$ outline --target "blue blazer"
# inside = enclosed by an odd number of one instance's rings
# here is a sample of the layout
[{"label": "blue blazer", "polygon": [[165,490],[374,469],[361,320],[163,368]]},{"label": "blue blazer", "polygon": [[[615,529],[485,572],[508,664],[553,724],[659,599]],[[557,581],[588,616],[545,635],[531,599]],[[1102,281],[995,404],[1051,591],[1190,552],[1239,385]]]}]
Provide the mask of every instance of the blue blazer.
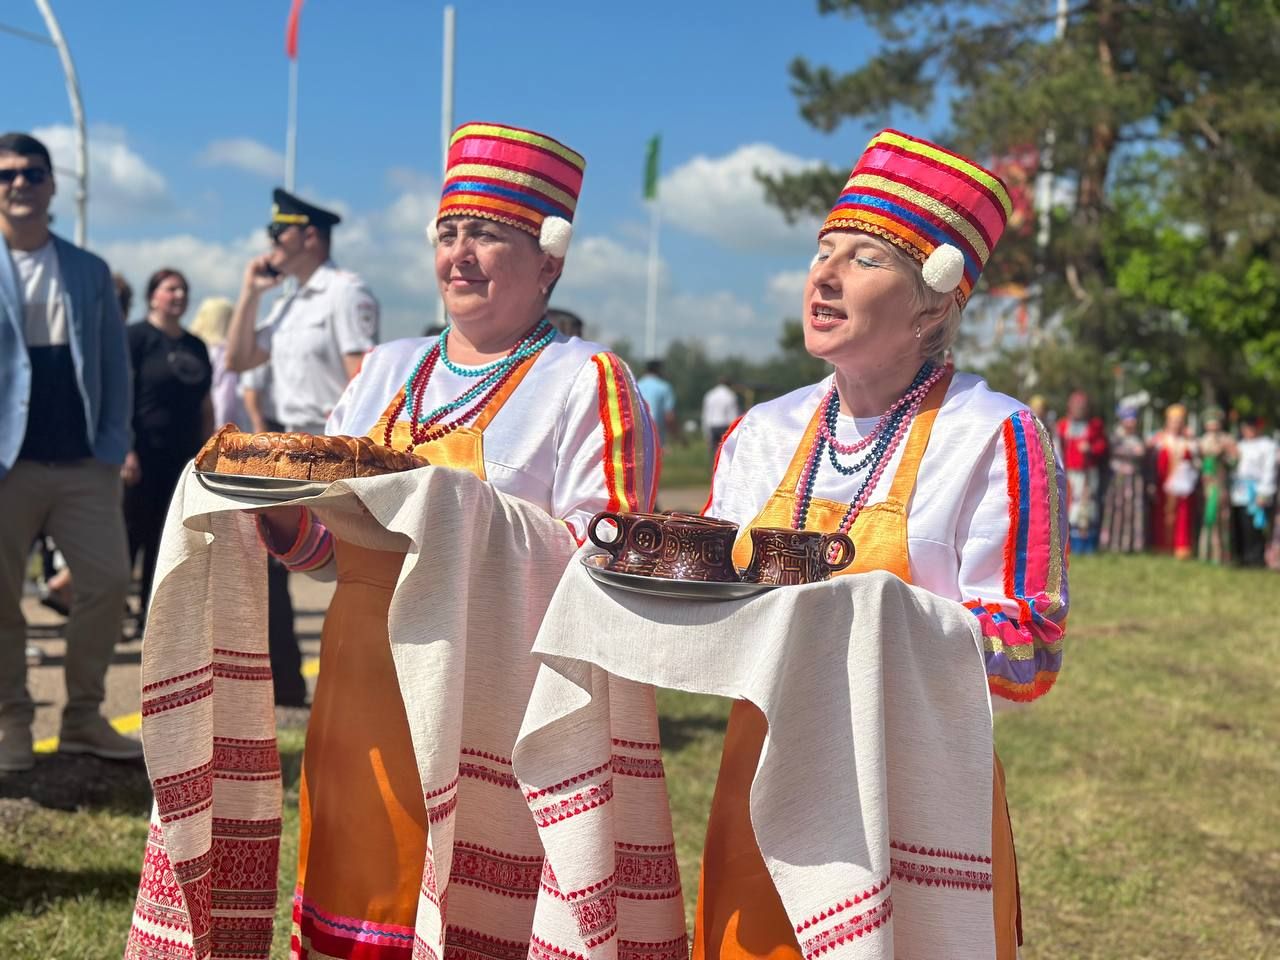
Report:
[{"label": "blue blazer", "polygon": [[[119,466],[131,446],[130,430],[132,394],[125,328],[109,268],[101,258],[53,234],[63,289],[68,332],[80,396],[66,399],[84,404],[88,444],[96,459]],[[12,468],[23,443],[27,427],[31,385],[31,366],[26,346],[22,291],[7,244],[0,234],[0,479]]]}]

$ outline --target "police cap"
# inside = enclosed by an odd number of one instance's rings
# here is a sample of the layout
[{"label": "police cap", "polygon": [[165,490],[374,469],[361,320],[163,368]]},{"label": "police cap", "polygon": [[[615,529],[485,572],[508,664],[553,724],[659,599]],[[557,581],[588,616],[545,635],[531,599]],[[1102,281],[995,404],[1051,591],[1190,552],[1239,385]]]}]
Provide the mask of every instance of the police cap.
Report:
[{"label": "police cap", "polygon": [[276,188],[273,192],[273,206],[270,226],[277,229],[292,225],[305,226],[309,225],[327,229],[341,222],[340,216],[304,201],[281,188]]}]

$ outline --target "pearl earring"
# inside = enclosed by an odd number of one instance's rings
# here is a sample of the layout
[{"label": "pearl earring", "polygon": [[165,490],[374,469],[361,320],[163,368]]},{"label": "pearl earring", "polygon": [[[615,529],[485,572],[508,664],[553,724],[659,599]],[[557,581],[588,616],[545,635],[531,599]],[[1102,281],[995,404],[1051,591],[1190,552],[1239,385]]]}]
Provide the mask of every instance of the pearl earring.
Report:
[{"label": "pearl earring", "polygon": [[916,324],[914,332],[914,337],[919,340],[921,337],[922,328],[920,324]]}]

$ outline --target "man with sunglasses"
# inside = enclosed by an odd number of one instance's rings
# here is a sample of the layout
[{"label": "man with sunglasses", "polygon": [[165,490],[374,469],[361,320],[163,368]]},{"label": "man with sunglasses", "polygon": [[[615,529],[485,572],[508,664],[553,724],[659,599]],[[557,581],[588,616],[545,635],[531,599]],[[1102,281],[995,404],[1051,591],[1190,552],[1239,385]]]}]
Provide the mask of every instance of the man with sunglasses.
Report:
[{"label": "man with sunglasses", "polygon": [[42,530],[54,537],[74,577],[74,597],[66,627],[65,681],[68,699],[62,714],[59,750],[114,759],[141,758],[141,744],[116,732],[100,713],[107,669],[121,632],[121,616],[130,581],[121,499],[120,467],[130,446],[130,379],[125,330],[109,268],[100,258],[51,233],[49,209],[56,187],[50,155],[43,143],[25,133],[0,134],[0,774],[33,767],[32,723],[35,708],[26,686],[26,624],[20,608],[26,562],[35,535]]},{"label": "man with sunglasses", "polygon": [[[346,386],[359,369],[361,359],[378,341],[379,305],[359,275],[338,268],[330,257],[332,229],[341,217],[277,188],[267,232],[272,250],[247,264],[239,297],[228,332],[226,362],[229,369],[244,372],[267,364],[276,417],[285,430],[323,435],[324,424]],[[293,626],[293,612],[286,569],[273,559],[268,569],[269,607],[268,636],[276,704],[297,707],[305,704],[306,690],[300,671],[301,659]],[[295,279],[296,289],[277,300],[262,326],[256,326],[262,295],[287,277]]]}]

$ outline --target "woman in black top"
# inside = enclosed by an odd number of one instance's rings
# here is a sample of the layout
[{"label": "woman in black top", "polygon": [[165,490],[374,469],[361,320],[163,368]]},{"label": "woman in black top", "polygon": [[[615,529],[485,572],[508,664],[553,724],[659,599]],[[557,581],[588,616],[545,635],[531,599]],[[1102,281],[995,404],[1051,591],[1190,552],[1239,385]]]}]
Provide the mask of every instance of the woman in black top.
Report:
[{"label": "woman in black top", "polygon": [[156,564],[156,556],[168,506],[183,468],[213,431],[213,411],[210,393],[212,368],[204,342],[182,328],[179,321],[186,309],[188,288],[184,275],[167,267],[152,274],[147,287],[148,314],[146,320],[128,326],[128,338],[133,374],[133,450],[127,455],[123,471],[126,485],[125,512],[132,561],[144,554],[139,625],[145,617]]}]

